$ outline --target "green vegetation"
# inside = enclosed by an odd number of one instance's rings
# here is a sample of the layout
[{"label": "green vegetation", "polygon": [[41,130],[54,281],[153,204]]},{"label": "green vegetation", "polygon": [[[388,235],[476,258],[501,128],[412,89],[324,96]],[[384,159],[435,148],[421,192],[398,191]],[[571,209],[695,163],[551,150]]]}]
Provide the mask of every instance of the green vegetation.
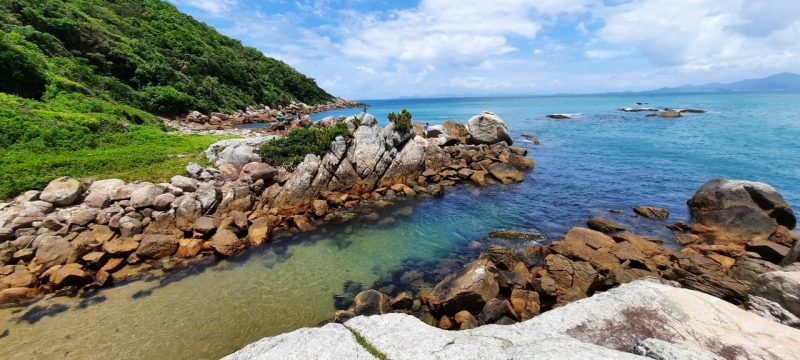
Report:
[{"label": "green vegetation", "polygon": [[412,114],[406,109],[402,109],[398,115],[392,112],[388,115],[388,120],[393,123],[393,127],[396,131],[401,132],[409,131],[413,127],[412,118]]},{"label": "green vegetation", "polygon": [[186,163],[190,161],[201,162],[201,152],[218,139],[217,137],[168,134],[159,120],[146,112],[122,105],[113,105],[103,101],[87,99],[73,99],[68,95],[49,102],[40,102],[0,93],[0,200],[30,189],[42,189],[51,179],[62,176],[70,176],[78,178],[121,178],[127,180],[162,181],[182,172]]},{"label": "green vegetation", "polygon": [[384,360],[388,359],[386,355],[382,353],[373,346],[362,336],[357,332],[353,330],[348,328],[355,338],[358,344],[361,346],[374,357],[380,360]]},{"label": "green vegetation", "polygon": [[76,93],[122,103],[160,115],[171,116],[198,110],[203,112],[236,110],[260,103],[269,105],[288,104],[292,99],[314,104],[329,101],[332,97],[316,85],[314,80],[299,73],[283,62],[267,57],[255,49],[242,46],[240,42],[221,35],[211,28],[177,11],[174,6],[160,0],[3,0],[0,4],[0,91],[32,99],[49,100],[61,93]]},{"label": "green vegetation", "polygon": [[229,112],[255,104],[280,105],[296,100],[312,104],[329,101],[332,97],[305,76],[283,63],[218,33],[213,29],[181,13],[173,5],[157,0],[2,0],[0,4],[0,200],[29,189],[42,188],[48,181],[60,176],[83,178],[119,177],[128,180],[162,181],[181,172],[186,162],[200,160],[200,152],[219,138],[207,136],[184,136],[168,132],[158,117],[185,114],[192,110]]},{"label": "green vegetation", "polygon": [[352,133],[343,122],[332,127],[320,129],[315,128],[303,129],[297,129],[290,132],[284,137],[271,140],[261,146],[256,152],[260,155],[264,162],[276,166],[285,166],[292,167],[301,163],[304,159],[306,154],[322,154],[331,148],[331,143],[337,136],[352,137]]}]

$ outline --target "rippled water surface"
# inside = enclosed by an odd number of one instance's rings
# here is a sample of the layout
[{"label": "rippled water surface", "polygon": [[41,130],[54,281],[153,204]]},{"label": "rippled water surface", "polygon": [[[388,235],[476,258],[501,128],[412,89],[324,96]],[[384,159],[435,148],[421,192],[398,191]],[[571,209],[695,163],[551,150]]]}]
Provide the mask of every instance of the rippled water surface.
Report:
[{"label": "rippled water surface", "polygon": [[[429,286],[435,279],[470,258],[490,242],[485,233],[494,228],[537,228],[553,239],[572,226],[582,225],[589,216],[602,215],[633,225],[639,232],[658,237],[666,235],[663,225],[631,218],[630,207],[642,204],[670,208],[673,221],[687,218],[685,202],[703,182],[718,176],[765,181],[779,189],[791,204],[800,204],[800,170],[795,163],[800,156],[800,111],[800,94],[628,95],[466,99],[369,101],[370,111],[383,120],[388,112],[408,107],[416,121],[440,122],[449,119],[464,121],[479,111],[490,110],[505,118],[518,144],[529,148],[536,161],[536,171],[527,175],[524,183],[511,186],[491,186],[480,189],[467,186],[450,190],[443,199],[422,198],[404,202],[347,224],[324,227],[313,233],[275,239],[268,245],[227,261],[153,281],[142,281],[106,290],[86,299],[52,298],[26,308],[0,309],[0,347],[3,359],[101,359],[216,359],[260,338],[328,321],[336,307],[344,307],[355,292],[376,284],[388,291],[414,286]],[[674,119],[646,118],[643,113],[618,113],[615,108],[636,106],[634,102],[649,102],[648,106],[707,109],[709,113]],[[549,120],[543,116],[550,113],[582,114],[572,120]],[[524,132],[539,137],[545,145],[535,147],[519,138]],[[610,209],[625,210],[626,215],[612,215]],[[331,114],[352,114],[358,110],[342,110]]]}]

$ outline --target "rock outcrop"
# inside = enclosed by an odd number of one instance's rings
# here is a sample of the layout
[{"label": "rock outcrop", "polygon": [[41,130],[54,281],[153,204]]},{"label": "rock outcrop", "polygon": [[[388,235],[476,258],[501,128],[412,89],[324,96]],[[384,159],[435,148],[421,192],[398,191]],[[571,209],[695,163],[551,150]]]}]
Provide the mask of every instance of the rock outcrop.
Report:
[{"label": "rock outcrop", "polygon": [[752,241],[760,241],[769,240],[772,235],[779,231],[779,225],[791,230],[796,226],[796,218],[790,206],[774,188],[764,183],[739,180],[715,179],[703,185],[688,202],[693,222],[702,226],[700,235],[712,242],[742,244]]},{"label": "rock outcrop", "polygon": [[670,354],[689,354],[691,359],[746,358],[793,358],[800,349],[800,331],[770,321],[706,294],[649,281],[640,280],[551,311],[524,322],[508,326],[489,325],[458,332],[440,330],[430,326],[409,315],[393,314],[353,318],[344,324],[330,324],[318,329],[302,329],[295,332],[260,340],[231,355],[227,359],[290,358],[297,356],[324,358],[357,357],[358,341],[346,335],[351,331],[360,336],[377,353],[391,359],[517,358],[568,359],[646,359],[638,354],[666,356]]}]

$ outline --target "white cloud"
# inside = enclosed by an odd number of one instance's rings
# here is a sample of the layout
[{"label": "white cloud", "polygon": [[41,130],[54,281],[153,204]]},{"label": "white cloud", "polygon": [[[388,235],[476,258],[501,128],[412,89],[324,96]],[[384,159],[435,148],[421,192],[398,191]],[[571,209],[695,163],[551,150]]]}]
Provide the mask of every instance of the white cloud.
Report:
[{"label": "white cloud", "polygon": [[491,2],[479,0],[423,0],[416,8],[395,11],[388,14],[363,17],[361,22],[343,43],[341,49],[347,56],[368,58],[374,60],[396,60],[404,62],[425,61],[443,61],[453,63],[467,63],[478,64],[489,57],[518,50],[508,42],[511,37],[533,40],[542,28],[544,20],[535,15],[539,14],[554,15],[568,12],[581,11],[595,0],[543,1],[517,0],[499,0]]},{"label": "white cloud", "polygon": [[737,68],[773,68],[800,61],[800,18],[796,15],[800,9],[800,2],[795,0],[779,1],[733,0],[724,2],[715,0],[639,0],[606,9],[606,14],[603,18],[605,25],[595,33],[598,40],[617,47],[636,51],[657,67],[672,67],[689,71],[704,71]]},{"label": "white cloud", "polygon": [[606,59],[624,56],[629,54],[629,52],[624,50],[595,49],[591,50],[587,50],[585,53],[586,57],[593,59]]},{"label": "white cloud", "polygon": [[238,4],[238,0],[167,0],[170,2],[176,4],[181,4],[190,6],[204,11],[211,16],[217,17],[228,14],[231,10],[234,7]]}]

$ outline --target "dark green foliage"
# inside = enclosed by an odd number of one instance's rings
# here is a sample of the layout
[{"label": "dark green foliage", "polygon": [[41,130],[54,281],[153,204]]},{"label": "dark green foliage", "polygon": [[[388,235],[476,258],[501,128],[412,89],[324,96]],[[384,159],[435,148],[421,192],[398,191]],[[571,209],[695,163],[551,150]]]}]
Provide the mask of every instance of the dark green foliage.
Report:
[{"label": "dark green foliage", "polygon": [[332,97],[305,76],[283,63],[218,33],[213,29],[181,13],[173,5],[157,0],[0,0],[0,200],[26,190],[40,188],[54,178],[62,176],[103,178],[108,177],[159,182],[179,173],[188,161],[199,161],[198,154],[219,138],[208,136],[186,136],[169,133],[155,114],[169,116],[187,113],[192,110],[229,112],[261,103],[273,106],[296,100],[312,104],[329,101]]},{"label": "dark green foliage", "polygon": [[393,123],[393,126],[396,131],[401,132],[409,131],[413,127],[412,118],[412,114],[406,109],[402,109],[398,115],[393,112],[391,112],[388,116],[389,121]]},{"label": "dark green foliage", "polygon": [[221,35],[211,28],[177,11],[173,5],[157,0],[2,0],[0,7],[0,91],[28,98],[54,97],[61,93],[76,92],[123,103],[166,116],[187,113],[192,110],[229,112],[261,103],[274,106],[296,100],[312,104],[329,101],[332,97],[317,86],[314,80],[299,73],[283,62],[267,57],[255,49],[242,46],[240,42]]},{"label": "dark green foliage", "polygon": [[330,149],[332,141],[338,136],[343,136],[347,138],[352,138],[352,133],[344,123],[340,123],[330,128],[316,129],[318,128],[301,129],[297,129],[290,132],[284,137],[271,140],[263,145],[256,151],[266,163],[276,166],[285,166],[292,167],[301,163],[307,154],[315,154],[320,155]]}]

